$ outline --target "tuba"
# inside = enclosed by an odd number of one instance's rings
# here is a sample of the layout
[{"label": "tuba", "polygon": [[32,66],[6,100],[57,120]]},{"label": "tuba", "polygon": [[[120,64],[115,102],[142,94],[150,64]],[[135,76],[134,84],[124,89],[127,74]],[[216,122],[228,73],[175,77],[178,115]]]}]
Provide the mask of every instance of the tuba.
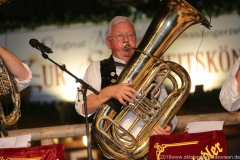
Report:
[{"label": "tuba", "polygon": [[[130,83],[135,90],[139,91],[135,101],[124,106],[122,110],[119,112],[114,111],[109,105],[103,104],[96,114],[92,123],[93,127],[92,132],[97,143],[104,155],[109,158],[112,157],[116,159],[136,159],[144,157],[148,153],[149,137],[151,136],[152,130],[155,126],[159,125],[163,127],[171,122],[171,121],[186,99],[190,91],[191,83],[190,77],[188,73],[183,67],[176,63],[162,60],[161,57],[169,47],[182,32],[192,25],[199,23],[210,29],[210,22],[197,10],[185,1],[183,0],[161,0],[160,4],[157,12],[149,26],[143,38],[137,48],[131,48],[128,43],[123,46],[124,49],[134,49],[134,53],[117,79],[116,83]],[[171,91],[163,101],[158,101],[158,97],[161,95],[162,91],[161,87],[165,81],[169,81],[172,85]],[[133,117],[131,122],[126,122],[126,117],[130,116]],[[128,124],[127,126],[123,124]]]},{"label": "tuba", "polygon": [[2,106],[0,102],[0,123],[4,125],[11,125],[16,123],[21,115],[20,108],[20,94],[17,83],[13,76],[11,74],[7,69],[5,65],[2,60],[1,58],[0,61],[0,66],[1,70],[0,75],[0,96],[4,98],[6,98],[7,95],[11,94],[11,98],[13,103],[13,109],[11,113],[8,115],[6,117]]}]

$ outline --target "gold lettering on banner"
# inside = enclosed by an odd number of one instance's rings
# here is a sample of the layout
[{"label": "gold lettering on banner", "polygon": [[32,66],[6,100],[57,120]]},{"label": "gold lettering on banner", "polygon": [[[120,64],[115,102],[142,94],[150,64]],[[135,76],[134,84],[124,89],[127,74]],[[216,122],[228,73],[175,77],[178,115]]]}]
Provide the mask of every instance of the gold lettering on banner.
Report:
[{"label": "gold lettering on banner", "polygon": [[[210,151],[208,148],[208,146],[205,147],[205,151],[202,151],[201,149],[201,156],[198,158],[196,160],[207,160],[214,159],[215,156],[218,156],[218,153],[223,151],[223,148],[220,148],[220,143],[218,142],[213,146],[212,146]],[[192,160],[195,160],[195,159],[193,156]]]},{"label": "gold lettering on banner", "polygon": [[198,144],[199,141],[191,141],[189,142],[174,143],[170,144],[164,144],[160,145],[157,143],[154,144],[154,148],[156,148],[156,154],[157,160],[160,160],[160,156],[162,152],[163,153],[166,147],[174,147],[178,146],[189,145]]}]

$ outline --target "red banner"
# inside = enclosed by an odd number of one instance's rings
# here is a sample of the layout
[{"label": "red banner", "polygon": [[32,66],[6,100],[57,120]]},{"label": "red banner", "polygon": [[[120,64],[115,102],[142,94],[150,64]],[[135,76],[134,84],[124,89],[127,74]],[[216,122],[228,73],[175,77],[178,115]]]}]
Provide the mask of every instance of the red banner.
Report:
[{"label": "red banner", "polygon": [[218,131],[213,131],[197,133],[171,134],[173,135],[161,135],[151,136],[149,142],[149,159],[152,160],[188,160],[227,160],[228,158],[227,154],[226,141],[225,133],[222,129]]},{"label": "red banner", "polygon": [[50,145],[40,146],[25,148],[14,148],[4,149],[0,149],[0,160],[40,160],[64,160],[64,145],[62,144],[56,144],[58,145],[53,144],[55,145]]}]

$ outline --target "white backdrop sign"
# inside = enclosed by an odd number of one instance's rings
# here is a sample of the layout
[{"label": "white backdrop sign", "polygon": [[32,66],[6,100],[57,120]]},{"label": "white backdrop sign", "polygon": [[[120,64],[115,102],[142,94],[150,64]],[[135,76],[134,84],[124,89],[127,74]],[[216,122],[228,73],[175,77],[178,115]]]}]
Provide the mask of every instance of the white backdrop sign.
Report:
[{"label": "white backdrop sign", "polygon": [[[28,31],[23,29],[0,35],[0,44],[6,47],[23,61],[28,64],[33,74],[30,99],[32,101],[50,101],[54,100],[67,101],[74,101],[77,93],[77,88],[80,84],[75,82],[74,78],[60,69],[57,65],[42,57],[41,52],[29,45],[29,39],[36,39],[52,49],[53,53],[47,56],[60,65],[65,65],[67,70],[82,80],[85,71],[91,61],[108,58],[111,53],[104,43],[107,24],[103,23],[98,25],[94,24],[79,24],[61,28],[55,27],[42,27],[32,31]],[[223,15],[217,18],[212,18],[211,26],[213,26],[210,31],[199,24],[190,27],[174,42],[163,56],[164,60],[170,60],[180,64],[189,72],[192,82],[192,91],[194,91],[195,85],[204,85],[204,90],[211,90],[215,88],[220,88],[222,84],[227,77],[236,57],[240,52],[239,46],[240,36],[240,16],[234,13],[229,15]],[[138,39],[141,39],[151,21],[148,19],[135,23]]]}]

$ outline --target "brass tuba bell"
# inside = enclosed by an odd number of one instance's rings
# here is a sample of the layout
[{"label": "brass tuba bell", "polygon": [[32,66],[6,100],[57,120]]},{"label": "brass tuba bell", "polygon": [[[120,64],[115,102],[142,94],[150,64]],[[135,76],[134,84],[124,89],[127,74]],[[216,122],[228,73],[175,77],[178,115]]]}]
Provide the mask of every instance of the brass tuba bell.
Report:
[{"label": "brass tuba bell", "polygon": [[[186,99],[189,94],[191,86],[191,82],[189,74],[183,67],[176,63],[162,60],[161,57],[164,53],[183,31],[192,25],[199,23],[210,29],[210,22],[197,10],[185,1],[183,0],[161,0],[158,9],[143,38],[137,48],[129,48],[128,43],[123,46],[126,49],[132,49],[136,50],[117,79],[117,84],[131,82],[133,88],[137,90],[139,94],[134,102],[123,107],[123,109],[118,113],[113,110],[109,105],[105,104],[99,109],[94,118],[92,131],[98,145],[105,156],[111,158],[129,160],[141,158],[148,153],[149,138],[151,135],[152,129],[157,125],[163,126],[171,122],[171,121]],[[159,102],[158,98],[161,94],[161,87],[165,81],[170,81],[172,85],[172,90],[163,102]],[[134,122],[124,129],[125,117],[129,115],[134,116]],[[138,131],[136,135],[135,132],[139,127],[140,124],[142,129]]]}]

